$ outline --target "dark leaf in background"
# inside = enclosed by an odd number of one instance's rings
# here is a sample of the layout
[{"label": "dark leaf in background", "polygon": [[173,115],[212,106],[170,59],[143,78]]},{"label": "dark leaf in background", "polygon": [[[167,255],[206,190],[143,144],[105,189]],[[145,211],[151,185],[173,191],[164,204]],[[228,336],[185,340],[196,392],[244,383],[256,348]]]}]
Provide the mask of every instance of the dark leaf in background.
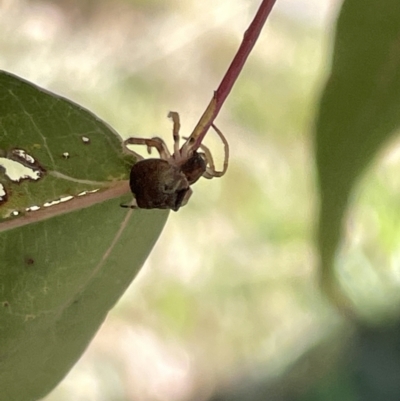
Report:
[{"label": "dark leaf in background", "polygon": [[322,281],[325,288],[337,304],[341,303],[339,292],[335,291],[333,284],[333,266],[334,256],[341,238],[343,219],[353,189],[360,177],[386,141],[393,135],[400,123],[400,3],[396,0],[388,0],[377,2],[373,0],[348,0],[344,3],[338,19],[333,58],[332,70],[322,97],[316,129],[315,145],[321,201],[318,237],[319,249],[321,257]]}]

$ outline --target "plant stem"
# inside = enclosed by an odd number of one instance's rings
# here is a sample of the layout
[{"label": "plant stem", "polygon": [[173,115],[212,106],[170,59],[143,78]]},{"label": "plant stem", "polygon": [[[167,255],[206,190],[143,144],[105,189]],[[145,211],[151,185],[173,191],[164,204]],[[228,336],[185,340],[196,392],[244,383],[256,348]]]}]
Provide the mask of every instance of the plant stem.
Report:
[{"label": "plant stem", "polygon": [[188,142],[193,144],[192,150],[198,149],[205,135],[217,116],[224,102],[229,94],[241,71],[249,55],[255,44],[276,0],[263,0],[253,20],[245,33],[241,44],[232,62],[224,76],[218,88],[214,93],[212,98],[208,106],[191,134]]}]

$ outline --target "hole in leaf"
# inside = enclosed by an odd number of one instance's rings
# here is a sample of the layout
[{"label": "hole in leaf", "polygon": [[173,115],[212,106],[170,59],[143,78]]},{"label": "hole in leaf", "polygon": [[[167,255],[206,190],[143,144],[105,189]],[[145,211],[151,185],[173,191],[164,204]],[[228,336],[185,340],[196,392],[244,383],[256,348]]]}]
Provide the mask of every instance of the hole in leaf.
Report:
[{"label": "hole in leaf", "polygon": [[73,199],[73,196],[68,196],[60,198],[60,202],[65,202],[70,200]]},{"label": "hole in leaf", "polygon": [[21,160],[23,160],[30,164],[36,164],[36,163],[35,159],[24,150],[22,149],[13,149],[11,152],[11,156],[15,156],[17,158]]},{"label": "hole in leaf", "polygon": [[84,191],[78,194],[77,196],[83,196],[88,194],[95,193],[99,191],[99,189],[93,189],[95,190]]},{"label": "hole in leaf", "polygon": [[3,184],[0,183],[0,203],[5,202],[7,199],[7,193]]},{"label": "hole in leaf", "polygon": [[24,179],[38,180],[43,176],[43,172],[40,168],[32,167],[28,167],[21,163],[22,162],[17,161],[7,158],[0,157],[0,169],[4,170],[5,174],[10,180],[15,182],[19,182]]},{"label": "hole in leaf", "polygon": [[35,205],[31,206],[27,208],[26,209],[27,212],[34,211],[36,211],[40,209],[40,207]]},{"label": "hole in leaf", "polygon": [[53,200],[55,201],[50,201],[43,204],[44,207],[48,207],[56,205],[62,202],[59,200]]},{"label": "hole in leaf", "polygon": [[69,196],[62,197],[58,199],[44,203],[43,205],[44,207],[48,207],[56,205],[63,202],[66,202],[74,198],[74,196],[67,195]]}]

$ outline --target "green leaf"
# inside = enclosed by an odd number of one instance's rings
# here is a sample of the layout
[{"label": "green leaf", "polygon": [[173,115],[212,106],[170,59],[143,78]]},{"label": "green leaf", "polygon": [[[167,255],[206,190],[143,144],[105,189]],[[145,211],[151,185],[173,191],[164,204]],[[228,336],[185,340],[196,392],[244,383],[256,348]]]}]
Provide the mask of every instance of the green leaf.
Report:
[{"label": "green leaf", "polygon": [[74,196],[83,191],[109,187],[114,182],[126,179],[134,160],[133,156],[123,153],[122,141],[114,131],[91,113],[79,106],[63,98],[47,92],[17,77],[5,72],[0,72],[0,158],[0,167],[9,159],[16,159],[13,150],[23,150],[36,161],[32,166],[20,158],[16,160],[36,171],[40,171],[40,178],[36,180],[23,179],[18,182],[9,179],[4,175],[0,175],[0,182],[5,188],[7,195],[7,202],[1,206],[0,218],[7,218],[14,209],[21,211],[32,206],[40,206],[49,201],[68,196]]},{"label": "green leaf", "polygon": [[[3,159],[13,159],[12,149],[22,149],[35,160],[35,164],[17,157],[19,163],[34,170],[40,166],[41,175],[37,180],[23,179],[16,183],[0,171],[0,181],[7,190],[7,199],[1,204],[0,243],[0,401],[20,401],[37,400],[51,390],[63,377],[78,359],[115,303],[123,293],[138,272],[162,230],[168,215],[168,211],[123,209],[118,205],[127,199],[128,185],[126,179],[133,161],[132,157],[123,153],[121,140],[112,130],[92,114],[71,102],[49,93],[7,73],[0,73],[0,145]],[[25,211],[34,205],[41,206],[37,211]],[[10,210],[20,212],[16,218],[10,217]],[[44,203],[53,201],[58,204],[45,207]],[[59,202],[66,195],[72,196],[70,200]],[[82,142],[82,136],[91,139],[89,143]],[[66,159],[61,155],[66,151],[71,156]]]},{"label": "green leaf", "polygon": [[332,70],[322,97],[316,129],[316,154],[321,201],[320,209],[318,239],[321,258],[322,282],[330,294],[338,303],[341,296],[334,287],[333,270],[334,257],[342,234],[342,224],[351,194],[360,177],[383,145],[399,126],[400,122],[400,3],[396,0],[377,1],[373,0],[345,0],[339,16],[333,56]]}]

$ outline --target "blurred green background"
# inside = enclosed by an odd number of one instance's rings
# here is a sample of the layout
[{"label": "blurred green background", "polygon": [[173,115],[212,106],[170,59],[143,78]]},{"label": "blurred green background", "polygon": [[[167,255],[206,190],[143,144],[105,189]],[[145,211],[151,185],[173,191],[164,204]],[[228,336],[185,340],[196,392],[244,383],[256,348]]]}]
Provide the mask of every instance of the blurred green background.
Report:
[{"label": "blurred green background", "polygon": [[[318,285],[317,251],[313,242],[318,208],[312,137],[319,97],[329,70],[335,20],[342,2],[335,0],[279,0],[249,60],[216,122],[230,143],[231,157],[228,172],[222,179],[200,180],[188,205],[177,213],[172,213],[162,235],[142,271],[111,313],[80,361],[45,401],[202,400],[361,400],[354,377],[362,377],[363,369],[353,367],[348,371],[339,367],[351,348],[355,361],[367,370],[380,358],[390,365],[381,378],[387,389],[391,383],[388,371],[400,380],[399,359],[389,358],[398,348],[397,326],[380,328],[381,332],[357,327],[344,320],[324,297]],[[112,125],[123,136],[161,136],[171,145],[171,123],[166,117],[169,110],[180,112],[183,135],[191,132],[223,76],[260,1],[250,0],[189,1],[179,0],[73,0],[51,1],[1,0],[0,5],[0,67],[81,104]],[[337,258],[337,267],[343,287],[368,322],[393,322],[398,315],[400,268],[398,196],[400,157],[398,141],[388,146],[366,175],[356,193],[346,228],[347,237]],[[211,131],[204,142],[212,149],[219,167],[222,163],[222,147]],[[387,338],[385,351],[364,359],[376,336]]]}]

